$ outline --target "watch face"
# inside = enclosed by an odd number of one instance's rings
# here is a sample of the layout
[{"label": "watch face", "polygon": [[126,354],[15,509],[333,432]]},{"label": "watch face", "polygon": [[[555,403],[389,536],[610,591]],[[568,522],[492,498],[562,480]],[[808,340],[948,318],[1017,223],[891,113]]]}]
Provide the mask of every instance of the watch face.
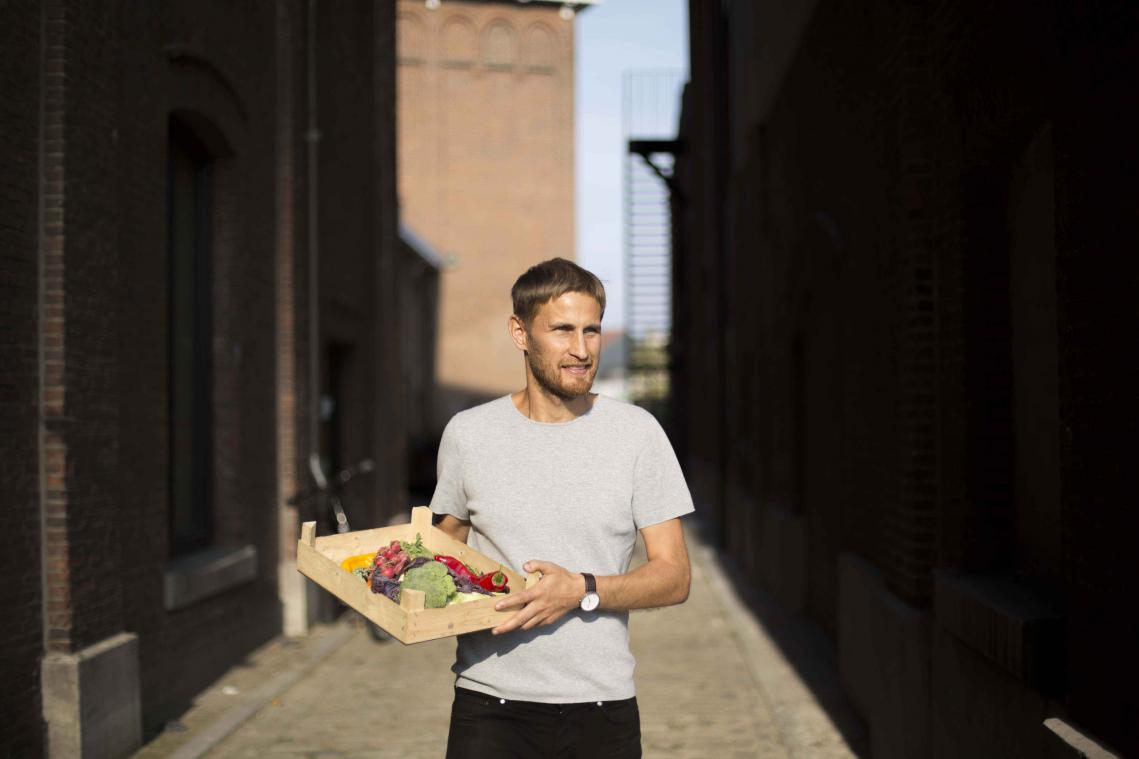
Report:
[{"label": "watch face", "polygon": [[599,596],[595,593],[588,593],[581,599],[581,608],[585,611],[592,611],[598,607],[599,603]]}]

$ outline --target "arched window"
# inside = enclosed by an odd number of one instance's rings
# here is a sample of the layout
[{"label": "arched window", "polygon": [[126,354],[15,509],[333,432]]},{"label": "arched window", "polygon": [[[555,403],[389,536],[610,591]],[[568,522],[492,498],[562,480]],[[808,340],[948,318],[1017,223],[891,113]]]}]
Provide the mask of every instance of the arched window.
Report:
[{"label": "arched window", "polygon": [[400,13],[397,19],[397,40],[398,62],[402,65],[416,65],[424,63],[427,59],[428,55],[426,31],[423,22],[418,17],[405,13]]},{"label": "arched window", "polygon": [[527,70],[533,73],[552,73],[556,70],[555,63],[557,59],[557,38],[554,32],[547,26],[543,24],[534,24],[525,29],[522,46],[523,62]]},{"label": "arched window", "polygon": [[504,20],[495,20],[489,24],[483,34],[483,44],[482,61],[487,68],[506,69],[512,68],[517,64],[518,52],[517,34],[512,26]]},{"label": "arched window", "polygon": [[172,557],[210,545],[213,533],[213,377],[212,356],[213,328],[212,305],[214,219],[214,158],[185,120],[171,115],[168,133],[167,187],[169,461],[170,483],[170,547]]},{"label": "arched window", "polygon": [[463,17],[456,16],[447,20],[441,31],[441,49],[443,53],[445,66],[458,67],[468,67],[474,64],[477,53],[477,37],[474,27],[470,21]]}]

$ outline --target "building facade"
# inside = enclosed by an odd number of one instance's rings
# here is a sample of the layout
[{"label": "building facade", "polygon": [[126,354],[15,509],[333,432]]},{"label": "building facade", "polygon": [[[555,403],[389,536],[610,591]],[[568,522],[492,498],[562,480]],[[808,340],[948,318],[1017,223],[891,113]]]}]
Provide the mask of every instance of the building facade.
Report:
[{"label": "building facade", "polygon": [[530,265],[554,256],[574,258],[574,212],[573,25],[565,4],[449,0],[439,4],[402,0],[398,1],[399,193],[402,220],[445,259],[440,279],[439,337],[436,363],[438,426],[467,405],[517,389],[525,381],[520,359],[506,335],[506,319],[511,310],[509,291],[516,277]]},{"label": "building facade", "polygon": [[317,462],[327,471],[370,458],[376,470],[353,481],[344,496],[353,527],[379,524],[406,507],[399,289],[407,260],[397,249],[394,2],[171,2],[143,4],[52,0],[4,5],[2,12],[3,165],[2,360],[0,458],[10,546],[0,559],[0,605],[4,607],[0,755],[125,756],[187,706],[193,695],[261,643],[282,632],[302,635],[322,605],[296,573],[293,553],[301,519],[328,519],[318,503],[288,500],[313,484]]},{"label": "building facade", "polygon": [[728,2],[692,0],[691,79],[684,96],[675,214],[674,416],[676,439],[695,494],[719,544],[749,578],[821,625],[833,642],[846,691],[868,725],[874,757],[1075,755],[1058,733],[1087,736],[1128,755],[1137,751],[1139,627],[1131,586],[1139,575],[1128,459],[1139,423],[1134,388],[1139,365],[1129,348],[1137,323],[1134,293],[1136,130],[1138,20],[1128,4],[933,2]]}]

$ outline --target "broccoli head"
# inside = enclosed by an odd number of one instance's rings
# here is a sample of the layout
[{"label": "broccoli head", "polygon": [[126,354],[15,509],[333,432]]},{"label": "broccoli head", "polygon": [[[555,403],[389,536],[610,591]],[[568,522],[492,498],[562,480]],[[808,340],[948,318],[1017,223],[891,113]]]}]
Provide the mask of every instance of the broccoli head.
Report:
[{"label": "broccoli head", "polygon": [[421,566],[410,569],[405,573],[401,585],[401,589],[411,589],[425,592],[425,607],[430,608],[443,608],[457,592],[454,582],[445,566],[438,561],[430,561]]}]

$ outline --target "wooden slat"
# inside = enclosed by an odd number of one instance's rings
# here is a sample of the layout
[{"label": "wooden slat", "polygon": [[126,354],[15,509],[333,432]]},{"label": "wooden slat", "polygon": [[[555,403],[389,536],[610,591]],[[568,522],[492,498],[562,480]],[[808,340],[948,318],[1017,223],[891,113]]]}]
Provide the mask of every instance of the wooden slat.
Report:
[{"label": "wooden slat", "polygon": [[421,611],[425,609],[425,600],[426,594],[422,591],[405,588],[401,588],[400,597],[400,608],[409,615],[415,612]]}]

